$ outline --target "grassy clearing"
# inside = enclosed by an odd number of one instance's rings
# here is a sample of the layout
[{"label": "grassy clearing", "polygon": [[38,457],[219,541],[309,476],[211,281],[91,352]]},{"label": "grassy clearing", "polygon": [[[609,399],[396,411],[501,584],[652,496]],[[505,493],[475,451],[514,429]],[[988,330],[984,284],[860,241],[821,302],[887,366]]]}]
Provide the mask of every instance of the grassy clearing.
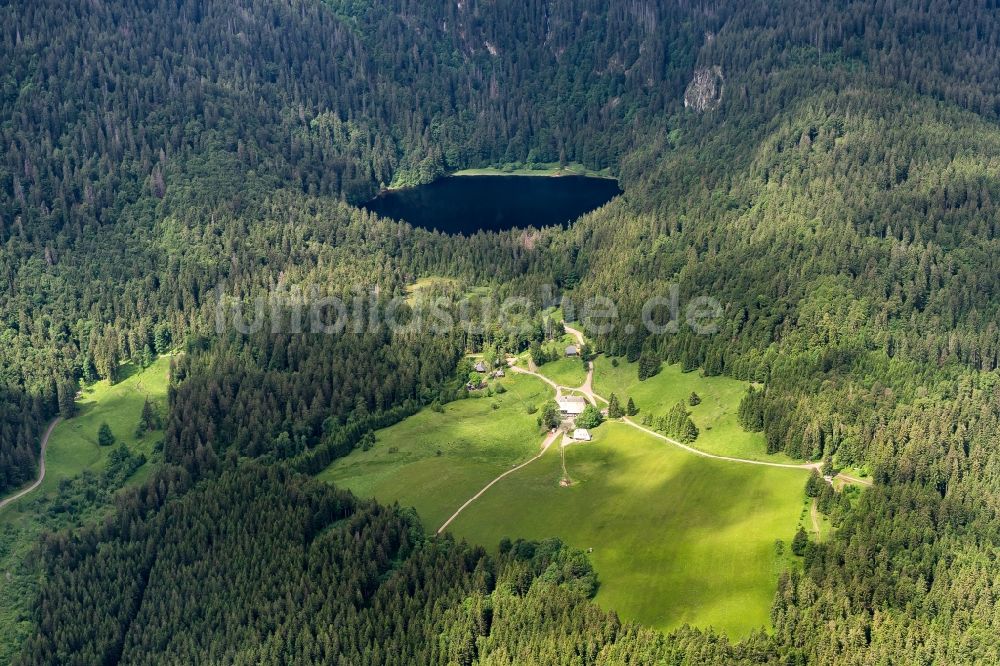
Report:
[{"label": "grassy clearing", "polygon": [[435,290],[454,291],[459,288],[459,282],[457,279],[437,276],[429,276],[418,279],[413,283],[406,286],[406,301],[409,305],[413,305],[424,295]]},{"label": "grassy clearing", "polygon": [[541,163],[529,165],[519,164],[508,164],[495,167],[465,169],[454,172],[449,175],[456,176],[512,175],[525,176],[555,176],[572,175],[607,178],[613,178],[608,169],[596,171],[577,163],[571,163],[561,168],[557,162]]},{"label": "grassy clearing", "polygon": [[546,343],[543,347],[548,354],[558,358],[539,367],[538,372],[560,385],[570,387],[580,387],[584,382],[587,374],[581,359],[577,357],[565,357],[565,350],[567,346],[577,344],[575,338],[567,334],[560,339]]},{"label": "grassy clearing", "polygon": [[582,385],[586,378],[586,372],[583,367],[582,361],[578,358],[561,358],[557,360],[549,362],[538,368],[538,372],[560,385],[568,387],[578,387]]},{"label": "grassy clearing", "polygon": [[722,376],[703,377],[696,371],[688,373],[681,372],[680,365],[664,366],[660,373],[644,381],[638,381],[637,364],[619,359],[619,367],[614,367],[610,359],[601,356],[595,359],[594,391],[607,398],[613,391],[624,405],[631,396],[640,410],[637,421],[647,414],[655,416],[664,414],[679,401],[686,401],[692,392],[698,393],[702,403],[689,408],[700,433],[693,447],[715,454],[776,462],[797,462],[784,454],[768,454],[763,433],[747,433],[739,424],[737,417],[739,403],[747,388],[748,383]]},{"label": "grassy clearing", "polygon": [[805,472],[709,460],[692,455],[621,423],[607,423],[594,431],[594,442],[565,448],[566,465],[574,484],[568,488],[559,487],[562,470],[559,451],[552,450],[532,465],[507,478],[466,509],[449,528],[456,536],[493,548],[503,536],[537,538],[558,535],[575,547],[588,549],[602,583],[597,602],[652,627],[668,629],[687,623],[704,627],[710,625],[734,637],[744,636],[754,628],[766,626],[778,573],[787,555],[776,553],[775,539],[790,543],[800,517]]},{"label": "grassy clearing", "polygon": [[528,414],[528,405],[539,407],[554,395],[550,387],[534,377],[511,374],[501,382],[507,393],[458,401],[445,405],[443,413],[427,409],[400,423],[378,432],[376,445],[368,451],[358,450],[332,464],[319,478],[350,489],[358,495],[415,507],[428,532],[433,532],[464,502],[500,473],[536,454],[543,437],[537,425],[537,414]]},{"label": "grassy clearing", "polygon": [[832,534],[835,529],[832,524],[829,517],[818,510],[815,499],[806,497],[803,502],[803,506],[800,517],[800,522],[809,535],[811,540],[818,543],[825,542]]},{"label": "grassy clearing", "polygon": [[[834,463],[839,472],[859,480],[871,482],[871,475],[868,469],[864,467],[849,466],[841,467],[838,464],[835,456]],[[837,486],[838,490],[845,485],[853,485],[842,479],[838,479]],[[857,485],[864,486],[867,484],[862,483]]]},{"label": "grassy clearing", "polygon": [[472,299],[487,299],[491,293],[491,288],[484,285],[465,287],[458,279],[440,276],[427,276],[418,279],[413,283],[406,286],[406,303],[412,306],[424,298],[433,295],[440,295],[457,300],[465,298]]},{"label": "grassy clearing", "polygon": [[[161,431],[148,433],[142,438],[135,437],[144,402],[147,397],[156,404],[161,414],[165,416],[167,411],[166,396],[169,377],[169,357],[161,357],[144,371],[128,366],[132,375],[114,385],[100,382],[84,389],[78,403],[79,415],[58,425],[49,441],[46,478],[38,492],[45,494],[57,490],[60,480],[73,477],[86,469],[98,471],[104,467],[108,456],[114,447],[100,447],[97,442],[97,432],[102,422],[108,423],[116,437],[116,443],[124,443],[134,451],[141,451],[152,460],[154,445],[164,437]],[[148,473],[148,464],[132,479],[138,484]]]},{"label": "grassy clearing", "polygon": [[[503,536],[534,538],[559,536],[575,547],[588,549],[603,583],[596,601],[628,618],[666,630],[685,623],[714,627],[736,638],[766,624],[779,570],[797,564],[786,548],[804,515],[802,494],[807,472],[709,460],[695,456],[626,425],[612,422],[595,429],[593,442],[551,449],[543,458],[501,481],[465,510],[448,529],[457,536],[494,549]],[[534,454],[542,437],[523,403],[541,404],[552,392],[537,379],[513,374],[503,382],[511,391],[498,397],[467,400],[446,405],[444,414],[427,410],[377,434],[378,442],[370,451],[357,451],[334,464],[320,476],[365,496],[416,507],[431,532],[492,478]],[[746,385],[728,378],[706,378],[671,367],[646,382],[638,383],[635,364],[613,368],[607,359],[597,359],[597,391],[635,397],[640,408],[663,411],[696,389],[703,402],[692,410],[703,435],[696,444],[723,453],[774,459],[763,454],[763,441],[741,430],[735,420],[735,411]],[[545,374],[561,384],[579,385],[584,379],[580,360],[567,360],[580,370],[579,378],[565,378],[544,365]],[[574,485],[560,488],[564,465]],[[779,538],[787,545],[780,553],[774,546]]]},{"label": "grassy clearing", "polygon": [[[83,389],[77,402],[78,415],[59,424],[50,437],[46,458],[46,478],[37,490],[0,513],[0,525],[16,523],[19,515],[31,513],[30,505],[43,503],[54,496],[61,481],[72,478],[86,470],[97,472],[103,469],[112,450],[120,443],[125,443],[132,451],[144,453],[149,459],[154,459],[154,444],[162,440],[162,431],[147,432],[143,437],[135,437],[144,402],[147,397],[157,406],[163,416],[167,413],[166,397],[169,378],[169,357],[165,356],[156,360],[149,368],[143,369],[127,366],[122,369],[126,377],[113,386],[102,381]],[[98,445],[97,435],[100,424],[107,422],[116,438],[116,446],[102,447]],[[141,482],[145,469],[129,480],[134,483]]]},{"label": "grassy clearing", "polygon": [[[162,357],[145,370],[129,366],[122,369],[127,377],[114,386],[101,382],[84,389],[78,402],[79,415],[59,424],[50,438],[46,458],[46,478],[37,490],[0,511],[0,578],[5,582],[0,587],[0,663],[10,663],[30,627],[27,608],[34,593],[37,573],[31,551],[42,531],[80,524],[96,519],[99,514],[89,510],[82,513],[52,515],[50,511],[59,494],[60,484],[88,471],[98,473],[105,469],[110,453],[123,441],[134,452],[143,452],[149,461],[127,480],[129,485],[141,483],[150,474],[161,454],[154,452],[155,444],[163,439],[162,431],[151,432],[140,438],[135,435],[146,396],[166,415],[169,357]],[[100,447],[97,443],[97,432],[102,422],[108,422],[117,438],[116,446]]]}]

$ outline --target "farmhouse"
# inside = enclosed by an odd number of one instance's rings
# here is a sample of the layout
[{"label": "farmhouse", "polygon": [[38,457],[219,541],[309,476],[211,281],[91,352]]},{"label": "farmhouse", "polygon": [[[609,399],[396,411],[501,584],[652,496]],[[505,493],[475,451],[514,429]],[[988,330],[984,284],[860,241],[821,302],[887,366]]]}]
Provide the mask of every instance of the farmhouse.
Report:
[{"label": "farmhouse", "polygon": [[568,345],[565,350],[565,355],[568,357],[574,357],[579,355],[579,349],[574,345]]},{"label": "farmhouse", "polygon": [[560,412],[565,415],[578,415],[582,413],[587,403],[583,397],[577,396],[561,396],[557,401]]},{"label": "farmhouse", "polygon": [[478,361],[474,367],[475,372],[483,373],[487,371],[487,367],[482,361]]},{"label": "farmhouse", "polygon": [[576,428],[572,434],[572,439],[576,441],[591,441],[592,437],[588,430],[583,428]]}]

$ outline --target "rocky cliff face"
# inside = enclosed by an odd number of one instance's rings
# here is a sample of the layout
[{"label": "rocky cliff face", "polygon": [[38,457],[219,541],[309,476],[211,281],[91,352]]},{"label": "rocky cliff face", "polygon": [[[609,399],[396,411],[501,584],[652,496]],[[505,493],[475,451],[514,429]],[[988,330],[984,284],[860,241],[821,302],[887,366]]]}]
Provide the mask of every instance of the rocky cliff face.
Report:
[{"label": "rocky cliff face", "polygon": [[714,66],[710,68],[702,67],[696,69],[691,81],[685,90],[684,99],[685,108],[692,108],[699,112],[716,109],[722,98],[724,87],[724,77],[720,66]]}]

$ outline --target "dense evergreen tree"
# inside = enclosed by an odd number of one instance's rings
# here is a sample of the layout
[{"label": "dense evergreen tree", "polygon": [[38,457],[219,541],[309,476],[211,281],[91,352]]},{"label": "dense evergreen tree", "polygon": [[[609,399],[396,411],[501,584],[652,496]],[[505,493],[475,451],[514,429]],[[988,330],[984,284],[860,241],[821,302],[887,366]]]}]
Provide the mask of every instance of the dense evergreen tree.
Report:
[{"label": "dense evergreen tree", "polygon": [[764,424],[764,393],[750,386],[740,402],[737,415],[741,426],[748,431],[755,432],[763,430]]},{"label": "dense evergreen tree", "polygon": [[622,408],[616,395],[612,393],[609,398],[608,409],[608,418],[617,419],[625,415],[625,412]]},{"label": "dense evergreen tree", "polygon": [[653,354],[647,353],[640,356],[638,360],[638,379],[644,380],[656,375],[661,371],[662,361]]},{"label": "dense evergreen tree", "polygon": [[665,415],[653,418],[647,415],[648,424],[660,431],[684,443],[694,442],[700,432],[690,417],[685,402],[681,401],[675,404]]},{"label": "dense evergreen tree", "polygon": [[116,440],[111,428],[107,422],[102,422],[98,430],[97,437],[98,444],[101,446],[110,446],[114,444]]},{"label": "dense evergreen tree", "polygon": [[[50,535],[41,548],[46,570],[25,663],[200,662],[273,663],[991,663],[998,660],[994,573],[997,528],[1000,343],[996,156],[1000,147],[1000,19],[992,8],[965,0],[901,3],[824,2],[608,3],[573,1],[425,3],[221,2],[138,0],[76,4],[46,0],[3,7],[0,141],[0,494],[34,479],[40,435],[55,414],[70,415],[78,381],[118,380],[124,364],[180,349],[166,424],[165,466],[149,485],[115,502],[115,518],[78,534]],[[872,470],[876,485],[859,496],[813,483],[817,504],[839,528],[821,544],[796,535],[804,571],[782,574],[772,614],[774,636],[754,635],[739,645],[688,628],[665,636],[627,624],[589,604],[593,581],[578,557],[519,542],[494,561],[473,548],[420,538],[406,512],[369,505],[301,478],[365,442],[370,431],[461,392],[454,371],[463,352],[495,345],[518,352],[544,340],[544,329],[520,336],[497,330],[409,336],[382,329],[339,336],[214,333],[215,287],[239,303],[292,286],[363,284],[387,298],[423,275],[451,275],[459,286],[488,285],[499,298],[551,284],[578,303],[597,295],[615,300],[623,325],[590,335],[597,349],[639,363],[640,379],[654,375],[664,362],[754,382],[738,408],[743,427],[764,433],[769,451]],[[532,230],[451,238],[379,219],[350,206],[386,185],[423,182],[457,166],[572,161],[616,169],[627,194],[564,230]],[[710,294],[724,307],[717,335],[700,335],[680,316],[670,335],[649,335],[641,322],[646,297],[669,294],[673,284],[680,304]],[[60,512],[108,498],[141,458],[119,448],[107,478],[79,478],[60,491]],[[684,89],[696,71],[717,66],[725,84],[714,110],[683,109]],[[659,424],[681,440],[698,434],[682,402]]]},{"label": "dense evergreen tree", "polygon": [[626,416],[633,416],[637,415],[639,411],[634,402],[632,397],[629,397],[626,407],[625,412]]},{"label": "dense evergreen tree", "polygon": [[800,526],[796,532],[791,544],[792,553],[798,556],[804,556],[808,543],[808,537],[804,528]]}]

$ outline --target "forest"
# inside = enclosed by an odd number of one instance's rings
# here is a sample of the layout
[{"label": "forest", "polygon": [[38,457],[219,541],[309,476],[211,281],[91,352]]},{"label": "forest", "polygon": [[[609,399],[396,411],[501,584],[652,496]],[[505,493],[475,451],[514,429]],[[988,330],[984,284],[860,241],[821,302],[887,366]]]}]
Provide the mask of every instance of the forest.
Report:
[{"label": "forest", "polygon": [[[1000,547],[998,203],[1000,199],[1000,19],[991,4],[965,0],[891,3],[507,0],[451,3],[351,0],[127,0],[118,3],[15,0],[0,7],[0,344],[0,496],[21,488],[37,475],[41,435],[52,418],[72,415],[78,387],[119,380],[122,367],[174,351],[162,463],[145,483],[116,495],[106,520],[46,533],[37,546],[39,590],[18,663],[674,663],[990,663],[1000,661],[996,560]],[[554,541],[502,543],[496,553],[425,535],[407,508],[377,506],[309,478],[375,431],[433,403],[462,398],[461,355],[489,346],[519,352],[540,341],[538,311],[527,312],[537,332],[403,333],[384,327],[336,336],[262,330],[248,335],[216,327],[217,306],[319,284],[322,296],[353,297],[359,285],[381,305],[428,275],[451,278],[458,292],[481,286],[498,298],[553,288],[558,298],[612,298],[626,323],[638,323],[645,298],[677,287],[683,300],[707,293],[725,305],[718,334],[649,335],[640,325],[592,333],[595,353],[754,382],[739,408],[742,426],[764,434],[769,452],[871,472],[875,484],[851,504],[825,502],[840,524],[830,540],[801,544],[802,568],[781,573],[768,629],[737,643],[701,627],[664,635],[624,621],[589,601],[598,582],[584,555]],[[612,170],[626,193],[568,227],[450,236],[383,219],[356,207],[384,187],[424,183],[456,169],[545,162]],[[701,111],[684,106],[685,90],[698,70],[717,67],[723,76],[719,105]]]}]

